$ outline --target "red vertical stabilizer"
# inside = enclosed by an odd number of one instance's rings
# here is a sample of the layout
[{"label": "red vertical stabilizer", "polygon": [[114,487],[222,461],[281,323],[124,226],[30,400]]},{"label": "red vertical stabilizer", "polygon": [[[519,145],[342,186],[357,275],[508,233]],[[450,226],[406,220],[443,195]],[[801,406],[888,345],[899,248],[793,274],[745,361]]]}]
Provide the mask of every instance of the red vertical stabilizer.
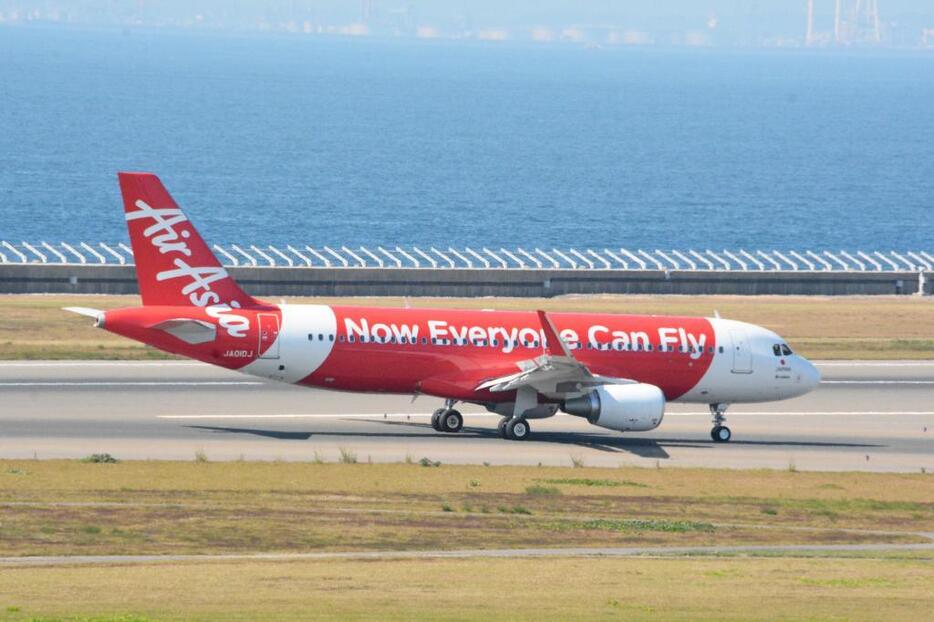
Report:
[{"label": "red vertical stabilizer", "polygon": [[140,293],[144,305],[196,306],[201,307],[223,304],[236,308],[252,306],[256,302],[241,290],[167,191],[157,176],[149,173],[119,172],[118,176],[124,203],[125,214],[134,256]]}]

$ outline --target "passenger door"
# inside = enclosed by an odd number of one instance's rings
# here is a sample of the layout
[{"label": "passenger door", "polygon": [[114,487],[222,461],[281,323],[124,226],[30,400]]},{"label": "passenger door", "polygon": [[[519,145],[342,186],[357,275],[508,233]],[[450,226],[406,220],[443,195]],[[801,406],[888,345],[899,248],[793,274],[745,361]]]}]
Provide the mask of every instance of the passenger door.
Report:
[{"label": "passenger door", "polygon": [[278,315],[272,314],[258,313],[259,337],[258,350],[260,354],[260,358],[267,359],[279,359],[279,341],[278,337],[280,331]]},{"label": "passenger door", "polygon": [[752,373],[752,355],[748,338],[746,331],[735,329],[730,331],[732,341],[733,353],[733,357],[732,372],[738,374],[747,374]]}]

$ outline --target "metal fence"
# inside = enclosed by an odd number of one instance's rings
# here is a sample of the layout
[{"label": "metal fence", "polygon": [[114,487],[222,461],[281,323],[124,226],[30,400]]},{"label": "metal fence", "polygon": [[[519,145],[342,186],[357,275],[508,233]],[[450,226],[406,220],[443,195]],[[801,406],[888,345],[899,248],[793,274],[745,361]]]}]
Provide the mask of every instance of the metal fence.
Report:
[{"label": "metal fence", "polygon": [[[934,267],[934,253],[919,251],[895,252],[834,251],[692,250],[595,249],[485,248],[439,249],[435,247],[350,247],[268,246],[227,244],[214,245],[213,249],[226,266],[270,267],[483,269],[661,270],[784,271],[849,271],[878,272],[931,271]],[[90,264],[133,265],[132,250],[124,243],[75,243],[21,242],[17,244],[0,240],[0,264]]]}]

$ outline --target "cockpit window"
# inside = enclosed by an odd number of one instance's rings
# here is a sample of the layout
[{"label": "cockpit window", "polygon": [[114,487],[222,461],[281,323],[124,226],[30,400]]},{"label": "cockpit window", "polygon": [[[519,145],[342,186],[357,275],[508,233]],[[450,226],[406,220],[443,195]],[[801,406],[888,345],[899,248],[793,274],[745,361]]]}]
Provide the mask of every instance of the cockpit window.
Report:
[{"label": "cockpit window", "polygon": [[779,344],[774,344],[773,347],[773,352],[775,356],[781,356],[782,354],[781,345]]},{"label": "cockpit window", "polygon": [[788,356],[794,353],[792,351],[790,348],[787,344],[781,344],[781,351],[783,355]]}]

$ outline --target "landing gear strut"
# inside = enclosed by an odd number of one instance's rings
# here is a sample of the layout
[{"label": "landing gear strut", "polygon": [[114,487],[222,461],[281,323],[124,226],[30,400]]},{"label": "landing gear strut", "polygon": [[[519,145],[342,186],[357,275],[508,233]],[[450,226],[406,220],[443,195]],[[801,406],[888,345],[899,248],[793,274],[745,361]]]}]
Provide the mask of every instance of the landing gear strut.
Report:
[{"label": "landing gear strut", "polygon": [[431,417],[431,422],[432,428],[439,432],[454,433],[459,432],[463,426],[463,417],[460,412],[453,408],[455,401],[450,399],[445,401],[445,407],[434,411]]},{"label": "landing gear strut", "polygon": [[530,436],[531,428],[525,416],[526,413],[534,409],[538,404],[538,393],[532,387],[520,387],[516,394],[516,400],[512,408],[512,415],[504,417],[499,424],[498,429],[503,438],[509,440],[525,440]]},{"label": "landing gear strut", "polygon": [[722,424],[726,421],[725,412],[728,404],[717,403],[719,404],[709,404],[710,411],[712,416],[713,426],[710,433],[712,440],[719,443],[728,442],[731,438],[731,432],[729,428]]}]

